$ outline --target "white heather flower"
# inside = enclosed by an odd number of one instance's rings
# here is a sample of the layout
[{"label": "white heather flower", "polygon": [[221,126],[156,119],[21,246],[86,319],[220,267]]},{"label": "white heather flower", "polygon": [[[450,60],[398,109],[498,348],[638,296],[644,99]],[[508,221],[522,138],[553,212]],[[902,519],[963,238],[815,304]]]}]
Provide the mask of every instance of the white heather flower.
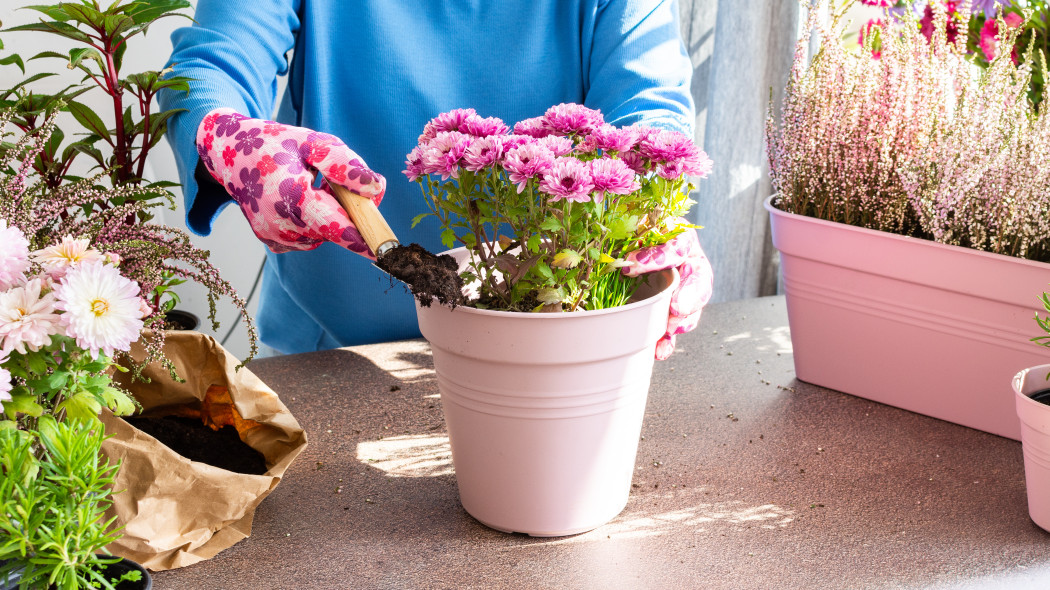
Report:
[{"label": "white heather flower", "polygon": [[25,281],[25,272],[29,266],[29,243],[21,230],[17,227],[8,227],[6,220],[0,219],[0,290],[6,290],[15,285],[20,284]]},{"label": "white heather flower", "polygon": [[0,294],[0,336],[3,340],[2,349],[6,352],[15,350],[24,355],[28,350],[35,351],[51,343],[51,336],[60,332],[60,317],[55,312],[55,297],[51,292],[41,296],[42,280],[38,278],[30,279],[23,287],[12,288]]},{"label": "white heather flower", "polygon": [[69,271],[55,290],[57,300],[56,307],[65,311],[62,318],[68,336],[75,339],[78,346],[91,351],[92,356],[97,356],[100,350],[110,357],[116,350],[127,351],[132,342],[136,341],[143,327],[138,284],[122,276],[115,267],[98,262],[84,262]]},{"label": "white heather flower", "polygon": [[33,252],[33,259],[47,269],[63,269],[77,266],[87,262],[103,262],[105,258],[102,253],[90,247],[88,238],[75,239],[71,236],[65,236],[61,243]]}]

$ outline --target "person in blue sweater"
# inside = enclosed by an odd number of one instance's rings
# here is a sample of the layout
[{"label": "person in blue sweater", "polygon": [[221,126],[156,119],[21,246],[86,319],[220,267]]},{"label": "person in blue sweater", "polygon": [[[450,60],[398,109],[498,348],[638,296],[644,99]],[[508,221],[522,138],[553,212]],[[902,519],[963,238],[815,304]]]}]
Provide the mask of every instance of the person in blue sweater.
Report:
[{"label": "person in blue sweater", "polygon": [[[304,185],[301,174],[315,164],[319,153],[305,154],[306,138],[324,138],[325,149],[339,153],[336,177],[349,169],[354,190],[382,201],[381,211],[396,235],[436,252],[443,250],[433,218],[410,229],[411,220],[427,209],[417,186],[401,177],[406,158],[427,121],[439,113],[470,106],[480,115],[516,122],[541,115],[552,105],[576,102],[601,111],[606,122],[619,126],[638,123],[693,134],[694,107],[690,92],[692,66],[680,38],[677,0],[352,0],[198,0],[194,25],[173,32],[173,73],[193,79],[190,93],[168,91],[160,94],[161,107],[186,109],[170,120],[169,131],[185,193],[189,229],[207,236],[217,215],[235,199],[268,249],[257,317],[262,343],[280,352],[289,353],[419,337],[411,295],[394,287],[363,253],[359,237],[343,216],[342,226],[327,223],[338,204],[323,190]],[[237,134],[239,146],[277,155],[257,167],[279,191],[263,190],[259,176],[237,177],[226,155],[209,151],[211,137],[223,132]],[[305,206],[309,198],[326,213],[296,216],[296,233],[267,222],[266,214]],[[276,97],[277,77],[288,74],[287,91]],[[279,101],[275,125],[264,125]],[[202,158],[215,167],[203,174]]]}]

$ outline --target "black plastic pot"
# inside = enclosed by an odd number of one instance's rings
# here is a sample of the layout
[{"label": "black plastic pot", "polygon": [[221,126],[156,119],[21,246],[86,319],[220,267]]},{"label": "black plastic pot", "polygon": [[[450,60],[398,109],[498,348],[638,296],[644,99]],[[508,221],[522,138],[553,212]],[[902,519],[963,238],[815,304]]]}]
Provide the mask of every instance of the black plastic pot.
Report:
[{"label": "black plastic pot", "polygon": [[[136,582],[123,582],[116,586],[116,590],[152,590],[152,579],[148,571],[138,563],[122,557],[119,562],[108,565],[103,571],[103,575],[110,579],[118,578],[128,571],[138,571],[142,574],[140,580]],[[6,578],[0,580],[0,590],[17,590],[21,576],[17,571]]]},{"label": "black plastic pot", "polygon": [[193,313],[177,309],[173,309],[165,314],[165,319],[170,329],[191,331],[197,329],[200,324],[199,318]]}]

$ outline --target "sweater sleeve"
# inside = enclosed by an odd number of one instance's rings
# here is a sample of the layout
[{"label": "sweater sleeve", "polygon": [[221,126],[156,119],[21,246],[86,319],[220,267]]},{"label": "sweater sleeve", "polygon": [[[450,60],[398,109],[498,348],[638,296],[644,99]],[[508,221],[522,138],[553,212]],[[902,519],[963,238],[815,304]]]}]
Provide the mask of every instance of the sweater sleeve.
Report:
[{"label": "sweater sleeve", "polygon": [[274,108],[278,76],[287,73],[288,65],[285,55],[293,47],[299,24],[297,13],[300,0],[198,0],[193,26],[178,29],[172,34],[173,52],[168,64],[176,75],[192,78],[190,93],[166,90],[159,93],[158,100],[162,109],[186,109],[170,119],[168,137],[174,151],[184,192],[188,227],[198,235],[210,234],[214,218],[231,200],[219,184],[199,187],[194,174],[198,161],[195,139],[198,126],[206,114],[215,108],[228,107],[253,118],[269,118]]},{"label": "sweater sleeve", "polygon": [[589,65],[585,73],[586,106],[601,109],[607,122],[620,126],[639,123],[683,132],[693,136],[695,108],[691,93],[692,64],[681,39],[678,0],[599,0],[594,17],[593,36],[590,40]]}]

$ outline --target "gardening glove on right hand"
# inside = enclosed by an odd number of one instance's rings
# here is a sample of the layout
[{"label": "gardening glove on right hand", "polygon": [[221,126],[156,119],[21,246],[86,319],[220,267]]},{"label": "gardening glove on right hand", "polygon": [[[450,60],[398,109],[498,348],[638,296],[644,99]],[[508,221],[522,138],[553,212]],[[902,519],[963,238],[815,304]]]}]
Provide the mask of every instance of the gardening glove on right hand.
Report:
[{"label": "gardening glove on right hand", "polygon": [[[675,267],[680,275],[680,282],[671,299],[667,328],[664,336],[658,341],[655,353],[657,360],[665,360],[673,353],[676,335],[691,331],[698,324],[703,307],[711,298],[713,286],[713,270],[700,245],[695,228],[690,227],[664,244],[641,249],[630,253],[626,257],[627,265],[622,270],[626,276],[637,276]],[[685,219],[680,219],[680,223],[688,223]]]},{"label": "gardening glove on right hand", "polygon": [[331,194],[326,183],[314,189],[314,169],[322,174],[326,182],[338,183],[353,192],[372,199],[378,206],[384,194],[386,183],[382,176],[368,168],[364,161],[335,136],[306,129],[243,116],[230,109],[221,108],[212,111],[204,118],[197,131],[196,144],[201,161],[214,179],[223,186],[240,207],[258,238],[276,253],[294,250],[312,250],[325,241],[330,241],[370,258],[372,254],[345,211]]}]

